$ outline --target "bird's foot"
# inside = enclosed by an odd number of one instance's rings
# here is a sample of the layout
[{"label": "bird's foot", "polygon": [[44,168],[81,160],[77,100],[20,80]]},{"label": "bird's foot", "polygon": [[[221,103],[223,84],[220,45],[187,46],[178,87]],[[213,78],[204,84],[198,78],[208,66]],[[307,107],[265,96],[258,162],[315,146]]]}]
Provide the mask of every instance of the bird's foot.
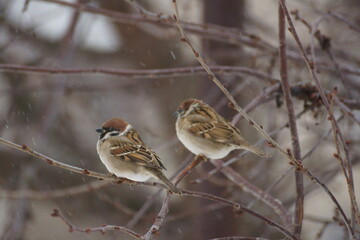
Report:
[{"label": "bird's foot", "polygon": [[200,161],[208,161],[208,159],[205,155],[201,154],[199,154],[195,156],[195,160]]}]

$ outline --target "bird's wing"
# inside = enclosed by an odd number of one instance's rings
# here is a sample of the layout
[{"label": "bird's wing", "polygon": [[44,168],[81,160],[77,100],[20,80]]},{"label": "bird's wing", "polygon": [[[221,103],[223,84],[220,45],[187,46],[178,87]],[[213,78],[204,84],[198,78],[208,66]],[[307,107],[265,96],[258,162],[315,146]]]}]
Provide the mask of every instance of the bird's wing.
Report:
[{"label": "bird's wing", "polygon": [[209,140],[216,142],[222,143],[229,142],[233,142],[235,143],[237,132],[232,126],[226,123],[218,122],[194,122],[189,129],[191,133]]},{"label": "bird's wing", "polygon": [[136,131],[129,131],[126,137],[129,141],[122,141],[120,138],[113,143],[110,148],[110,153],[124,161],[128,161],[138,165],[141,165],[147,167],[158,169],[166,169],[162,163],[156,153],[143,143],[140,137]]},{"label": "bird's wing", "polygon": [[241,138],[239,130],[230,123],[217,114],[215,110],[209,106],[206,108],[199,107],[194,109],[186,116],[190,124],[189,132],[199,137],[202,137],[209,140],[220,143],[230,143],[237,144],[241,142],[242,138]]}]

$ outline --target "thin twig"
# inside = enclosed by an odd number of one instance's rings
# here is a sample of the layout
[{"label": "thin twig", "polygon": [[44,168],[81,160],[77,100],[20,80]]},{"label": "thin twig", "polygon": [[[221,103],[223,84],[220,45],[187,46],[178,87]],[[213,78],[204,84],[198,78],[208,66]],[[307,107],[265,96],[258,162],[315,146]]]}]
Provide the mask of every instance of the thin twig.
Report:
[{"label": "thin twig", "polygon": [[196,155],[193,161],[188,164],[175,178],[175,185],[176,185],[186,176],[199,164],[202,162],[207,160],[205,156]]},{"label": "thin twig", "polygon": [[136,239],[143,239],[140,234],[137,233],[127,228],[121,226],[109,225],[104,225],[100,227],[88,228],[83,229],[78,227],[73,224],[68,220],[66,218],[58,209],[54,209],[52,214],[50,215],[53,217],[57,217],[61,219],[69,228],[69,232],[79,232],[86,233],[99,232],[103,234],[107,231],[118,231],[126,234]]},{"label": "thin twig", "polygon": [[[251,112],[251,111],[257,107],[258,107],[269,99],[271,99],[271,95],[277,91],[281,86],[280,81],[279,82],[272,85],[264,89],[261,94],[252,99],[252,101],[245,106],[244,109],[247,113]],[[233,118],[231,122],[234,126],[235,125],[243,118],[243,116],[240,112],[233,117]]]},{"label": "thin twig", "polygon": [[[307,151],[302,157],[301,159],[304,161],[305,160],[314,152],[324,139],[325,139],[331,134],[332,130],[331,128],[327,133],[323,134],[319,140],[314,144],[313,144],[312,148]],[[265,193],[268,193],[283,180],[284,180],[284,178],[292,172],[294,167],[292,166],[291,166],[268,187],[265,191]],[[248,207],[254,205],[256,201],[256,200],[250,203],[249,203]],[[344,115],[343,115],[337,120],[340,121],[343,119]]]},{"label": "thin twig", "polygon": [[[142,217],[145,213],[152,205],[155,201],[156,198],[160,195],[161,191],[161,189],[160,189],[148,198],[147,200],[127,224],[126,226],[130,228],[132,228]],[[187,158],[185,160],[182,165],[179,169],[174,175],[170,177],[170,180],[174,179],[179,173],[191,163],[192,159],[192,154],[189,154]]]},{"label": "thin twig", "polygon": [[[66,164],[60,162],[41,154],[34,151],[25,145],[21,146],[0,138],[0,142],[6,145],[26,153],[45,161],[54,166],[56,166],[67,170],[94,177],[109,180],[119,180],[118,178],[109,176],[110,175],[101,174],[84,169],[79,168]],[[245,211],[265,221],[269,224],[273,226],[278,229],[286,235],[293,239],[298,239],[280,225],[265,217],[249,209],[240,206],[239,204],[217,196],[211,195],[204,193],[198,193],[189,191],[185,191],[185,195],[190,196],[205,198],[211,200],[227,204],[235,208],[236,209]],[[130,182],[133,184],[146,185],[155,186],[163,188],[167,188],[164,185],[156,183]],[[165,201],[160,214],[162,216],[166,213],[165,209],[167,208],[166,204],[167,205],[170,199],[169,194],[167,198],[169,200]],[[159,221],[155,226],[158,230],[157,226],[159,226]],[[163,218],[160,223],[163,223]],[[150,234],[153,235],[154,233]],[[109,228],[112,229],[112,227]]]},{"label": "thin twig", "polygon": [[338,20],[348,25],[350,28],[351,29],[355,30],[356,32],[360,33],[360,27],[356,24],[352,22],[345,17],[333,11],[328,11],[328,14]]},{"label": "thin twig", "polygon": [[[63,97],[65,92],[65,85],[66,81],[64,77],[53,78],[54,83],[53,87],[57,91],[53,94],[48,95],[45,106],[40,114],[42,115],[40,127],[40,136],[44,139],[46,139],[48,135],[46,134],[49,129],[54,125],[53,123],[57,120],[60,110],[58,107],[56,107]],[[61,41],[57,50],[59,55],[55,59],[55,64],[61,67],[68,67],[73,63],[75,43],[74,39],[77,27],[82,13],[78,8],[72,9],[71,18],[64,35]],[[80,6],[83,0],[76,0],[76,5]]]},{"label": "thin twig", "polygon": [[226,207],[228,207],[224,205],[219,203],[214,203],[204,206],[200,207],[202,208],[197,207],[182,209],[182,211],[175,214],[173,214],[167,217],[167,222],[170,222],[179,220],[184,218],[196,216],[210,212],[214,212],[214,211],[222,209]]},{"label": "thin twig", "polygon": [[11,199],[24,198],[28,198],[36,200],[43,200],[53,198],[58,198],[72,196],[84,193],[98,189],[108,185],[112,183],[111,182],[99,181],[95,181],[88,183],[77,186],[69,187],[71,188],[53,190],[49,191],[22,190],[12,191],[5,191],[1,190],[0,193],[0,198],[7,198]]},{"label": "thin twig", "polygon": [[182,36],[181,41],[185,43],[192,52],[197,60],[206,71],[210,80],[212,80],[231,102],[236,110],[244,116],[244,117],[249,123],[251,125],[269,141],[273,146],[275,148],[281,153],[291,160],[292,162],[297,168],[302,169],[303,167],[301,163],[296,160],[293,156],[286,151],[266,133],[259,124],[258,124],[242,109],[233,97],[228,91],[221,83],[214,74],[204,60],[200,55],[195,49],[189,40],[186,36],[184,31],[181,25],[179,19],[179,15],[176,0],[173,0],[173,4],[175,11],[174,19],[176,19],[181,36]]},{"label": "thin twig", "polygon": [[[348,190],[350,198],[352,215],[352,219],[351,221],[352,227],[354,230],[355,222],[357,222],[360,224],[360,213],[357,202],[355,194],[353,173],[352,166],[352,161],[351,161],[349,148],[345,138],[334,116],[332,108],[333,101],[337,92],[337,88],[332,92],[330,100],[331,104],[327,98],[326,98],[324,89],[322,87],[316,73],[317,69],[315,50],[314,42],[314,38],[317,34],[319,25],[323,18],[321,18],[315,22],[311,32],[310,46],[312,58],[314,61],[313,68],[309,68],[310,72],[312,70],[311,74],[314,81],[315,82],[330,119],[333,128],[334,140],[337,150],[337,155],[334,156],[340,161],[340,165],[343,169],[344,176],[346,180],[348,186]],[[340,153],[339,145],[341,145],[345,156],[344,160],[342,160]],[[332,54],[330,50],[329,49],[328,53],[331,59]],[[347,88],[347,86],[344,79],[344,87]],[[348,95],[351,96],[349,91]],[[335,65],[337,66],[335,61]]]},{"label": "thin twig", "polygon": [[[307,66],[317,87],[320,94],[322,100],[330,116],[332,123],[337,127],[337,123],[331,113],[329,103],[321,86],[318,80],[317,75],[315,71],[315,64],[314,66],[315,61],[313,62],[310,61],[303,47],[295,28],[290,15],[286,6],[283,0],[279,0],[287,19],[288,23],[290,27],[290,31],[294,38],[299,48]],[[316,178],[313,179],[329,194],[331,198],[337,206],[340,213],[349,232],[353,239],[355,238],[353,228],[349,225],[350,223],[337,200],[326,186],[326,185],[322,183]],[[312,46],[312,53],[314,50]],[[313,53],[313,59],[315,57]],[[336,128],[340,131],[338,127]],[[350,172],[352,172],[350,168]],[[351,199],[354,199],[351,197],[350,195]],[[306,173],[309,174],[309,172]]]},{"label": "thin twig", "polygon": [[[45,156],[32,150],[25,145],[21,146],[0,138],[0,143],[2,143],[16,149],[36,157],[47,162],[52,165],[63,168],[67,170],[83,174],[90,176],[104,179],[109,180],[118,180],[118,178],[112,177],[106,175],[93,172],[79,168],[66,164],[60,162]],[[298,239],[280,225],[265,217],[251,210],[241,206],[240,204],[231,201],[220,197],[205,193],[195,192],[190,191],[182,190],[186,196],[198,197],[207,199],[229,205],[238,210],[241,210],[247,212],[256,217],[263,220],[268,224],[273,226],[286,235],[292,239]],[[171,195],[169,192],[165,199],[160,215],[161,219],[156,222],[153,229],[160,229],[162,223],[167,212],[167,207],[169,203]],[[94,228],[89,231],[98,231],[102,232],[109,229],[112,230],[126,231],[128,230],[131,232],[126,232],[131,235],[132,231],[126,228],[121,227],[117,226],[109,226],[109,228],[104,227],[100,228]],[[166,186],[159,184],[136,182],[132,183],[143,185],[158,186],[156,187],[166,188]],[[150,235],[152,236],[156,233],[151,230],[151,234],[145,234],[146,236]],[[88,230],[82,230],[86,232],[90,230]],[[138,236],[137,234],[132,236]]]},{"label": "thin twig", "polygon": [[213,238],[208,240],[268,240],[267,238],[257,237],[244,237],[232,236],[231,237],[227,237]]},{"label": "thin twig", "polygon": [[[125,214],[129,216],[133,216],[135,214],[135,210],[131,209],[130,207],[126,206],[118,201],[118,199],[115,199],[108,194],[101,192],[97,197],[102,200],[109,204],[110,204],[116,208],[116,209]],[[150,219],[150,217],[145,215],[143,219]],[[130,229],[132,227],[124,226]]]},{"label": "thin twig", "polygon": [[[202,182],[221,170],[222,170],[223,167],[229,166],[248,154],[250,153],[247,151],[245,151],[234,157],[230,159],[225,162],[220,166],[208,172],[204,177],[194,180],[193,182],[197,183],[201,183]],[[283,125],[269,133],[270,136],[273,136],[278,133],[282,130],[288,127],[288,122],[287,122],[283,124]],[[266,141],[265,139],[262,139],[260,140],[254,144],[254,146],[258,146]],[[298,114],[297,115],[296,117],[298,118],[303,115],[306,111],[307,110],[304,110]]]},{"label": "thin twig", "polygon": [[[231,44],[242,45],[240,46],[246,45],[250,47],[264,51],[268,51],[272,55],[278,50],[269,43],[264,41],[258,36],[244,32],[238,28],[232,28],[219,25],[206,23],[207,24],[200,24],[181,21],[184,27],[189,33],[201,35],[202,37],[221,42],[225,42]],[[91,6],[82,3],[79,10],[82,11],[96,14],[108,17],[118,22],[127,23],[138,24],[142,22],[146,22],[161,25],[167,27],[177,27],[176,23],[172,17],[166,16],[166,17],[162,14],[153,14],[147,15],[148,12],[139,14],[127,14]],[[67,7],[75,8],[79,8],[79,4],[56,0],[40,0],[42,1],[56,4]],[[357,75],[360,75],[360,70],[352,69],[347,66],[341,66],[341,70],[345,72]],[[298,61],[301,57],[294,51],[290,51],[288,57]],[[327,69],[326,63],[323,69]],[[329,69],[327,70],[333,71],[333,69]]]},{"label": "thin twig", "polygon": [[183,192],[183,196],[187,196],[201,198],[221,203],[231,207],[238,213],[245,212],[265,222],[265,223],[274,227],[288,237],[292,239],[298,239],[297,237],[280,225],[272,220],[258,213],[257,212],[245,207],[240,204],[221,197],[206,193],[200,192],[190,191],[186,190],[182,190]]},{"label": "thin twig", "polygon": [[[282,87],[284,93],[287,110],[288,114],[290,131],[291,135],[293,154],[296,160],[302,163],[301,157],[301,153],[296,121],[293,103],[291,95],[290,86],[288,79],[288,75],[286,53],[286,27],[284,12],[279,3],[278,17],[279,19],[279,38],[280,68],[280,72]],[[301,236],[302,225],[304,210],[304,191],[303,174],[299,171],[295,171],[296,195],[295,209],[294,224],[294,233],[300,240]]]},{"label": "thin twig", "polygon": [[[177,7],[176,0],[173,0],[173,4],[175,11],[174,19],[176,19],[178,27],[182,37],[181,40],[183,42],[188,46],[193,53],[197,61],[202,65],[209,75],[209,79],[213,81],[226,96],[233,104],[235,109],[243,115],[246,120],[257,130],[281,153],[291,160],[291,163],[295,165],[296,169],[300,170],[308,177],[313,180],[322,187],[322,188],[329,196],[335,204],[340,212],[348,229],[352,236],[354,236],[354,233],[349,223],[348,219],[341,206],[328,187],[324,184],[317,178],[307,169],[289,153],[280,147],[257,123],[253,121],[250,117],[237,103],[227,90],[220,82],[209,68],[208,66],[200,56],[199,52],[194,49],[189,40],[185,35],[182,27],[179,20],[178,8]],[[287,17],[290,14],[284,10]]]},{"label": "thin twig", "polygon": [[310,33],[314,32],[315,34],[314,35],[318,41],[319,44],[322,50],[326,52],[328,54],[329,58],[332,63],[334,67],[334,68],[339,75],[342,83],[344,87],[346,93],[351,99],[351,93],[349,89],[348,82],[348,78],[347,80],[345,73],[341,70],[340,66],[336,60],[332,50],[331,47],[331,39],[328,37],[321,34],[320,30],[318,30],[319,27],[321,22],[322,22],[327,18],[331,16],[330,14],[325,14],[315,21],[315,30],[304,18],[300,17],[298,10],[290,12],[295,16],[295,20],[300,20],[308,28]]},{"label": "thin twig", "polygon": [[[297,240],[298,238],[279,224],[268,218],[250,209],[245,207],[240,204],[221,197],[206,193],[184,190],[182,190],[183,196],[187,196],[192,197],[201,198],[221,203],[231,207],[238,213],[245,212],[263,221],[267,224],[275,228],[291,239]],[[168,194],[164,200],[162,207],[154,223],[150,228],[147,233],[143,235],[145,239],[150,240],[154,239],[159,235],[159,231],[164,222],[165,217],[168,212],[168,207],[171,196]]]},{"label": "thin twig", "polygon": [[[333,155],[339,162],[341,167],[348,186],[348,190],[350,198],[351,206],[352,218],[351,222],[353,230],[356,222],[360,223],[360,214],[355,194],[352,167],[352,163],[350,158],[350,154],[348,146],[340,128],[337,122],[334,117],[333,108],[334,99],[336,96],[337,89],[330,93],[330,99],[328,100],[325,95],[325,91],[323,90],[317,77],[316,72],[317,65],[314,62],[313,69],[314,73],[312,73],[313,79],[316,84],[321,97],[330,102],[324,102],[327,111],[332,125],[335,145],[336,147],[336,154]],[[312,59],[316,60],[314,41],[314,38],[322,38],[318,36],[318,29],[320,24],[326,17],[322,17],[314,23],[314,25],[311,29],[311,36],[310,47],[311,51]],[[345,157],[344,160],[341,156],[340,145],[342,145]],[[332,60],[332,52],[330,51],[330,47],[326,50],[331,58]],[[347,91],[347,86],[344,79],[342,79],[345,88]],[[335,67],[339,68],[334,59],[333,58]],[[347,95],[351,96],[349,90]],[[322,96],[322,92],[324,93]]]},{"label": "thin twig", "polygon": [[[184,25],[185,29],[192,33],[201,35],[204,38],[209,38],[213,40],[224,42],[237,45],[246,45],[253,48],[270,52],[274,49],[270,44],[262,40],[260,37],[253,34],[248,34],[237,28],[231,28],[213,24],[203,24],[191,23],[184,21],[180,22]],[[92,6],[85,4],[80,4],[56,0],[40,0],[43,2],[47,2],[73,8],[80,8],[80,11],[92,13],[108,17],[115,21],[123,23],[139,24],[140,23],[151,23],[164,26],[165,27],[175,28],[177,27],[176,23],[172,17],[163,15],[165,14],[148,15],[144,12],[137,14],[128,14]]]},{"label": "thin twig", "polygon": [[[154,223],[153,224],[145,234],[143,235],[145,240],[151,240],[155,238],[156,236],[160,234],[160,230],[164,222],[166,216],[169,210],[169,207],[171,196],[169,192],[163,201],[161,209],[156,218]],[[192,169],[198,165],[202,160],[203,162],[203,157],[197,156],[194,160],[189,163],[186,167],[175,176],[174,180],[173,180],[175,185],[176,185],[186,176],[190,173]]]},{"label": "thin twig", "polygon": [[360,120],[358,116],[353,113],[351,109],[336,96],[334,98],[335,103],[336,103],[339,107],[346,115],[350,116],[350,118],[354,120],[359,126],[360,124]]},{"label": "thin twig", "polygon": [[[125,78],[142,79],[154,79],[174,77],[179,77],[197,74],[206,74],[206,72],[201,66],[187,67],[178,68],[158,69],[136,70],[123,69],[97,68],[63,68],[41,67],[37,67],[13,64],[0,64],[0,71],[7,71],[25,73],[55,74],[63,75],[64,74],[102,74],[113,75]],[[224,66],[215,65],[213,66],[209,66],[213,71],[219,74],[243,74],[253,76],[261,80],[272,82],[277,82],[280,80],[258,70],[244,67]]]},{"label": "thin twig", "polygon": [[166,215],[167,214],[169,210],[168,207],[170,203],[171,195],[169,192],[168,193],[164,199],[163,202],[161,209],[159,213],[156,218],[155,222],[153,224],[149,229],[143,236],[143,239],[147,240],[151,240],[156,238],[154,237],[160,234],[160,230],[164,222]]},{"label": "thin twig", "polygon": [[259,199],[267,205],[274,210],[274,211],[280,218],[287,229],[290,230],[292,229],[292,223],[291,216],[289,212],[283,205],[280,200],[275,198],[262,190],[251,183],[240,174],[230,167],[222,167],[223,162],[222,160],[211,160],[211,162],[214,166],[222,168],[221,171],[226,177],[238,186],[245,192],[247,192],[258,199]]},{"label": "thin twig", "polygon": [[85,169],[73,166],[56,160],[52,158],[46,156],[31,149],[25,144],[21,145],[16,144],[7,140],[0,138],[0,143],[23,152],[44,161],[50,165],[64,169],[84,175],[96,178],[102,180],[108,180],[113,181],[117,183],[127,183],[133,186],[135,185],[152,186],[164,189],[168,189],[164,184],[155,182],[137,182],[122,178],[118,178],[118,177],[107,174],[103,174]]}]

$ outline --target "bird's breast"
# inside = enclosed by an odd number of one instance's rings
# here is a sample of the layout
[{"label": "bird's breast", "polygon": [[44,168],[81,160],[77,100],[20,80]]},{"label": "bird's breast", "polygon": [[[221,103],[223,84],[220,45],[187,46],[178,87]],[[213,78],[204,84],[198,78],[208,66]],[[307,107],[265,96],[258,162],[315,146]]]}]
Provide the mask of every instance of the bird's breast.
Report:
[{"label": "bird's breast", "polygon": [[178,130],[177,128],[177,134],[179,139],[187,149],[196,155],[202,154],[203,155],[211,159],[219,159],[223,158],[228,155],[231,151],[235,149],[234,145],[215,142],[200,136],[197,136],[187,130],[179,128]]},{"label": "bird's breast", "polygon": [[97,150],[100,158],[102,162],[105,166],[109,172],[119,177],[130,179],[130,180],[143,182],[148,180],[152,175],[141,166],[137,165],[130,161],[124,160],[111,154],[109,150],[111,146],[106,146],[106,142],[99,140],[97,144]]}]

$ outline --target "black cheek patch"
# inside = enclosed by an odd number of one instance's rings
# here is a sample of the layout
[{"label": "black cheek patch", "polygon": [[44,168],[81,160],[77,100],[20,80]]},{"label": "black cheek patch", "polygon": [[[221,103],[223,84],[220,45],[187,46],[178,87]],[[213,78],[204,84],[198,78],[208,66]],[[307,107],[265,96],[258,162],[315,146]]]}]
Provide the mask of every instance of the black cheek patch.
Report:
[{"label": "black cheek patch", "polygon": [[106,134],[106,132],[104,132],[100,134],[100,139],[103,139]]}]

